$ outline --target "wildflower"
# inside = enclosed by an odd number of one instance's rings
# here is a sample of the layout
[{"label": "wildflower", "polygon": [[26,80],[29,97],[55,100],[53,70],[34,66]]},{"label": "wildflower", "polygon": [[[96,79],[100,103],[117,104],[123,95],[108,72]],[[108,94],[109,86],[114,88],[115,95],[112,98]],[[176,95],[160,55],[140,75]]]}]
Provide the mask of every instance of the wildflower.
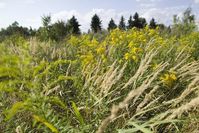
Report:
[{"label": "wildflower", "polygon": [[131,49],[131,53],[136,54],[138,54],[136,53],[143,51],[141,50],[143,49],[134,47]]},{"label": "wildflower", "polygon": [[137,61],[137,57],[134,55],[133,54],[132,59],[135,61]]},{"label": "wildflower", "polygon": [[130,48],[134,46],[134,43],[131,41],[128,45],[129,49]]},{"label": "wildflower", "polygon": [[101,47],[100,47],[96,49],[97,54],[103,54],[105,52],[105,48]]},{"label": "wildflower", "polygon": [[160,76],[160,80],[168,87],[171,87],[173,84],[177,79],[176,74],[173,72],[168,73],[164,74],[161,78]]},{"label": "wildflower", "polygon": [[159,65],[155,63],[155,64],[152,65],[152,69],[155,70],[159,67]]},{"label": "wildflower", "polygon": [[93,61],[94,57],[92,53],[90,52],[86,55],[82,55],[81,58],[84,65],[88,65],[89,63]]},{"label": "wildflower", "polygon": [[73,36],[72,35],[69,41],[70,44],[73,45],[77,45],[79,43],[79,39],[77,37]]},{"label": "wildflower", "polygon": [[128,54],[127,52],[124,56],[125,60],[128,60],[130,56],[129,52]]}]

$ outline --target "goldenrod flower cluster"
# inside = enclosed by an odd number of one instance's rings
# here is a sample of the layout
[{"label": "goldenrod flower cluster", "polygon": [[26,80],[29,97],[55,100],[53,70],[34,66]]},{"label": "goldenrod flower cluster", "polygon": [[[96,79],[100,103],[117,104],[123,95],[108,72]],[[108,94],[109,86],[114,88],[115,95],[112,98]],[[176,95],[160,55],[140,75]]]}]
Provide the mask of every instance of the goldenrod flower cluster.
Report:
[{"label": "goldenrod flower cluster", "polygon": [[[126,31],[122,31],[118,29],[113,30],[109,33],[103,37],[101,37],[91,34],[86,34],[79,36],[71,36],[70,40],[68,42],[70,43],[73,50],[75,49],[76,55],[81,61],[83,66],[90,64],[92,64],[99,61],[100,60],[104,62],[105,63],[108,61],[114,62],[113,61],[117,60],[120,62],[127,62],[125,61],[133,62],[135,63],[140,61],[143,54],[155,48],[160,47],[161,54],[159,55],[162,59],[163,58],[168,54],[173,54],[172,53],[168,53],[169,49],[173,48],[175,50],[180,51],[186,47],[185,51],[189,54],[193,54],[196,50],[193,46],[194,42],[190,42],[190,40],[195,40],[192,38],[196,38],[198,37],[198,33],[193,33],[187,36],[178,37],[172,36],[168,36],[166,37],[160,34],[159,29],[160,28],[153,29],[149,29],[151,28],[147,27],[143,29],[138,29],[134,28],[130,30]],[[173,55],[174,57],[177,55]]]},{"label": "goldenrod flower cluster", "polygon": [[165,73],[164,75],[160,77],[160,79],[164,85],[168,86],[166,87],[171,87],[175,82],[177,79],[176,73],[174,72],[168,72],[170,73]]}]

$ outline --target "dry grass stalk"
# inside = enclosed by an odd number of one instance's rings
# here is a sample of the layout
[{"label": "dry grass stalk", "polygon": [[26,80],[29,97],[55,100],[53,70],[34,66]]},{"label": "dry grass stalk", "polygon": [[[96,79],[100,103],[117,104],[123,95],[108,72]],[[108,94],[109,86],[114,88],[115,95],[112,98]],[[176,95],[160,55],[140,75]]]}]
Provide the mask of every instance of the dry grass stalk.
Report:
[{"label": "dry grass stalk", "polygon": [[[111,91],[110,91],[112,88],[112,86],[119,82],[119,81],[122,77],[127,64],[125,63],[119,71],[119,67],[115,68],[114,69],[115,65],[115,62],[114,65],[111,65],[110,69],[105,73],[103,75],[99,76],[100,77],[96,79],[95,84],[95,85],[99,86],[97,87],[98,89],[96,90],[101,90],[99,94],[96,95],[100,98],[99,99],[93,106],[94,106],[98,103],[100,103],[103,99],[109,95],[110,95],[115,92],[115,91],[119,89],[119,87],[118,87],[115,89]],[[110,101],[113,100],[115,99],[110,99]]]},{"label": "dry grass stalk", "polygon": [[101,96],[105,95],[109,93],[113,85],[117,83],[122,77],[125,69],[126,68],[126,64],[124,64],[122,68],[119,70],[119,67],[118,67],[114,69],[110,68],[110,69],[111,70],[106,73],[105,74],[103,77],[103,81],[101,83],[100,87],[99,87],[101,91],[100,96]]},{"label": "dry grass stalk", "polygon": [[182,54],[183,55],[185,51],[188,46],[185,46],[178,54],[178,51],[175,59],[176,62],[179,58],[180,60],[182,56],[183,58]]},{"label": "dry grass stalk", "polygon": [[90,70],[88,73],[87,68],[89,69],[90,66],[85,67],[85,69],[83,69],[82,73],[85,78],[85,81],[83,89],[84,87],[85,89],[89,87],[90,86],[94,86],[91,84],[95,84],[95,83],[91,81],[96,81],[97,78],[99,78],[99,75],[98,75],[101,69],[100,70],[101,62],[102,61],[100,61],[95,68],[91,69]]},{"label": "dry grass stalk", "polygon": [[199,97],[195,97],[197,98],[192,99],[190,102],[183,105],[176,109],[173,109],[173,110],[172,114],[167,118],[169,119],[173,119],[182,115],[183,113],[188,111],[199,106]]},{"label": "dry grass stalk", "polygon": [[135,103],[140,96],[142,93],[143,95],[143,93],[146,89],[150,87],[151,83],[155,80],[155,77],[156,79],[158,75],[162,70],[163,72],[164,68],[169,64],[167,63],[163,63],[165,64],[160,64],[158,70],[157,68],[156,72],[152,73],[148,78],[148,79],[144,81],[142,85],[138,88],[139,90],[137,94],[135,96],[133,103]]},{"label": "dry grass stalk", "polygon": [[157,54],[157,50],[153,51],[155,50],[151,50],[150,52],[145,55],[144,59],[141,60],[138,70],[136,72],[133,77],[130,78],[128,82],[124,85],[122,89],[124,89],[133,83],[134,83],[134,87],[135,86],[135,82],[139,77],[143,77],[142,76],[147,69],[148,69],[149,65],[149,64],[152,60],[155,55]]},{"label": "dry grass stalk", "polygon": [[157,90],[159,87],[158,85],[154,87],[153,88],[148,94],[147,93],[143,100],[138,106],[136,110],[136,112],[139,112],[141,109],[142,108],[147,104],[148,106],[153,100],[152,99],[154,94]]},{"label": "dry grass stalk", "polygon": [[46,91],[44,95],[47,96],[54,92],[56,92],[60,89],[60,85],[57,85],[57,86],[47,91]]},{"label": "dry grass stalk", "polygon": [[[121,109],[123,109],[128,106],[130,101],[134,98],[135,98],[134,103],[138,97],[142,94],[142,92],[148,88],[160,72],[162,72],[164,69],[168,64],[166,63],[159,65],[159,69],[158,69],[149,76],[142,84],[142,85],[135,89],[134,89],[128,93],[127,97],[121,102],[120,101],[119,105],[113,105],[112,109],[111,110],[111,115],[104,119],[101,124],[99,128],[98,129],[97,133],[103,133],[108,125],[109,125],[110,122],[117,117],[118,113]],[[155,55],[151,54],[150,58],[151,58]],[[148,63],[145,64],[148,65]],[[139,68],[138,71],[140,71]],[[126,83],[129,84],[129,82]],[[126,85],[127,84],[123,85],[126,86]]]},{"label": "dry grass stalk", "polygon": [[193,76],[197,74],[199,70],[199,63],[195,61],[194,61],[190,63],[188,63],[186,64],[177,70],[178,74],[179,72],[179,77],[185,78],[183,77],[185,77],[193,75],[191,76]]},{"label": "dry grass stalk", "polygon": [[198,85],[199,81],[199,77],[196,77],[188,86],[182,93],[183,94],[179,95],[181,96],[175,99],[172,100],[176,103],[173,105],[176,105],[185,99],[186,97],[197,89],[199,88]]}]

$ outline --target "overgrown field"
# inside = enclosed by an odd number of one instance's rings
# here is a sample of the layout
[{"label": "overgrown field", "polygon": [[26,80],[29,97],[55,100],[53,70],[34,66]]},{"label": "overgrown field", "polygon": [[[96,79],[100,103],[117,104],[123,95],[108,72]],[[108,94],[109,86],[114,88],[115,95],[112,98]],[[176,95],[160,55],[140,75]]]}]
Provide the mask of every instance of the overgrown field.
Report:
[{"label": "overgrown field", "polygon": [[142,132],[147,133],[171,133],[175,132],[184,133],[199,131],[199,113],[198,109],[199,103],[199,32],[193,32],[187,35],[175,36],[164,34],[158,29],[150,29],[147,27],[143,29],[133,29],[126,31],[121,31],[116,29],[106,34],[85,34],[78,36],[73,36],[66,38],[63,42],[57,43],[52,41],[46,42],[41,42],[34,38],[29,40],[19,37],[14,40],[6,40],[0,44],[0,132],[5,133],[47,133],[51,132],[58,133],[80,133],[100,133],[104,132],[111,133],[117,132],[124,133]]}]

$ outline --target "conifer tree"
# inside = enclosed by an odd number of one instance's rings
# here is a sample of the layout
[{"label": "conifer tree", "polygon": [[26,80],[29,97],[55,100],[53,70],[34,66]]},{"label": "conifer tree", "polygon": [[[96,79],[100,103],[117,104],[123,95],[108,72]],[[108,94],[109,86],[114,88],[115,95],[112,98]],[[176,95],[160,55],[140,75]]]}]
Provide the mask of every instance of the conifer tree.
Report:
[{"label": "conifer tree", "polygon": [[123,16],[122,15],[120,22],[119,21],[119,26],[118,26],[120,30],[126,30],[125,20]]},{"label": "conifer tree", "polygon": [[140,23],[139,29],[140,28],[144,28],[147,24],[146,19],[141,17],[140,19],[139,17]]},{"label": "conifer tree", "polygon": [[139,28],[143,28],[147,25],[146,20],[145,18],[139,17],[139,13],[138,15],[137,11],[133,17],[134,19],[132,23],[133,27],[135,27],[141,29]]},{"label": "conifer tree", "polygon": [[108,25],[108,31],[112,30],[117,28],[117,26],[112,18],[111,19]]},{"label": "conifer tree", "polygon": [[102,30],[102,25],[101,27],[102,22],[97,14],[96,14],[92,17],[91,24],[91,28],[94,33],[96,33]]},{"label": "conifer tree", "polygon": [[140,26],[139,27],[140,23],[139,20],[139,16],[137,12],[136,12],[133,17],[134,18],[133,23],[133,27],[139,28]]},{"label": "conifer tree", "polygon": [[152,18],[149,24],[149,26],[151,29],[155,29],[157,26],[157,25],[154,18]]},{"label": "conifer tree", "polygon": [[80,31],[80,27],[79,29],[80,26],[79,23],[75,17],[74,15],[69,21],[69,27],[72,34],[76,34],[76,35],[81,33]]},{"label": "conifer tree", "polygon": [[130,29],[132,29],[134,25],[133,24],[132,16],[131,15],[128,21],[128,25],[127,28]]}]

